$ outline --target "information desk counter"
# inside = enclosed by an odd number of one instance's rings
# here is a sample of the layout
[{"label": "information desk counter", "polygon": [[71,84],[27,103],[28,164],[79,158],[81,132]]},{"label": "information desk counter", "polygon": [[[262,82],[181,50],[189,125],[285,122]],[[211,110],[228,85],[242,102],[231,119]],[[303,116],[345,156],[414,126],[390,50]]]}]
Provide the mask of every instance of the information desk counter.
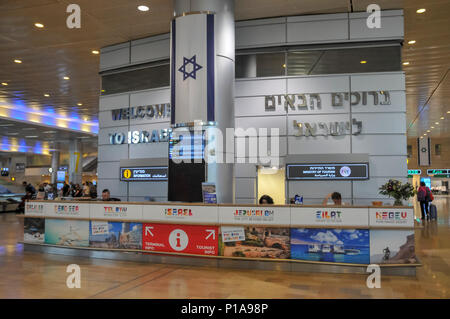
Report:
[{"label": "information desk counter", "polygon": [[370,206],[253,205],[169,203],[57,201],[28,201],[25,208],[24,225],[24,245],[27,250],[100,258],[223,267],[240,267],[252,269],[272,269],[290,271],[366,273],[368,264],[379,264],[383,274],[406,275],[415,275],[415,268],[420,265],[415,255],[414,238],[414,211],[412,207]]}]

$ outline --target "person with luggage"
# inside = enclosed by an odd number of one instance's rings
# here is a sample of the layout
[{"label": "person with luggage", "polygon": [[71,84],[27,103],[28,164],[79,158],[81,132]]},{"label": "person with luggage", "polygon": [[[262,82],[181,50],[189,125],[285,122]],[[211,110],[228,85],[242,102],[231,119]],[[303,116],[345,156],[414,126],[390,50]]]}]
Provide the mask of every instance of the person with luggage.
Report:
[{"label": "person with luggage", "polygon": [[420,186],[417,193],[417,200],[419,201],[421,210],[421,219],[424,220],[427,218],[427,220],[430,220],[429,203],[433,200],[433,196],[430,189],[426,186],[424,182],[420,182]]}]

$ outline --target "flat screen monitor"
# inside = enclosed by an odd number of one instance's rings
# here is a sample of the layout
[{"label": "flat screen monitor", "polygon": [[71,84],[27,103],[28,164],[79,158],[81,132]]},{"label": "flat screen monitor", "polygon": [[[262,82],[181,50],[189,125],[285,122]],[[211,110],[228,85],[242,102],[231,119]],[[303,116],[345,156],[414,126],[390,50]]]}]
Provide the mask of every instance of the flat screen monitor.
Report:
[{"label": "flat screen monitor", "polygon": [[431,178],[421,178],[421,182],[424,182],[426,186],[427,187],[431,189]]},{"label": "flat screen monitor", "polygon": [[64,184],[65,183],[57,183],[57,189],[60,190],[63,188]]},{"label": "flat screen monitor", "polygon": [[287,164],[287,179],[290,180],[362,180],[369,179],[369,167],[368,163],[320,163],[316,164]]}]

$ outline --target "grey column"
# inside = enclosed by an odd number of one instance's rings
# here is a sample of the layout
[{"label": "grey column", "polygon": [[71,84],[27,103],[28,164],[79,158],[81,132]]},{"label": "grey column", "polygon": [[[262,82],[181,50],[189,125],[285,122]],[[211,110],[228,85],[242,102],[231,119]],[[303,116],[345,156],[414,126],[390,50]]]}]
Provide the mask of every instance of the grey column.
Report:
[{"label": "grey column", "polygon": [[[215,14],[215,45],[216,49],[215,62],[215,120],[217,123],[217,128],[221,130],[225,139],[227,128],[234,128],[234,92],[235,70],[235,31],[234,0],[174,0],[174,16],[179,16],[185,13],[202,12],[208,11]],[[234,164],[230,163],[217,163],[219,164],[208,165],[208,182],[214,182],[216,185],[217,197],[218,203],[232,203],[234,199],[233,190],[233,172]],[[234,142],[232,149],[225,149],[227,143],[223,140],[224,150],[224,154],[223,158],[229,157],[234,159]]]},{"label": "grey column", "polygon": [[69,182],[81,185],[82,181],[82,146],[80,140],[75,139],[70,141],[69,148]]},{"label": "grey column", "polygon": [[57,150],[52,152],[51,165],[52,170],[51,179],[51,183],[56,184],[57,180],[57,172],[59,168],[60,160],[60,152]]}]

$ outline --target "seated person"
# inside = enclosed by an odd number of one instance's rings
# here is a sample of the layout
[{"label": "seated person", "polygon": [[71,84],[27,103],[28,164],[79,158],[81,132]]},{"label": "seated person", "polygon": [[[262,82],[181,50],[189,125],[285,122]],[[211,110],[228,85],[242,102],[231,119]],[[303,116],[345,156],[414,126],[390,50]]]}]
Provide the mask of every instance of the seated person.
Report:
[{"label": "seated person", "polygon": [[104,189],[102,192],[102,201],[121,201],[120,199],[116,198],[111,198],[110,195],[110,191],[108,189]]},{"label": "seated person", "polygon": [[324,200],[323,199],[322,205],[328,205],[328,202],[330,198],[332,199],[333,203],[332,205],[343,206],[341,205],[346,205],[346,203],[343,203],[342,200],[341,194],[338,192],[334,192],[329,194],[328,194]]},{"label": "seated person", "polygon": [[267,195],[263,195],[259,200],[259,204],[274,204],[274,203],[273,199],[269,196]]}]

